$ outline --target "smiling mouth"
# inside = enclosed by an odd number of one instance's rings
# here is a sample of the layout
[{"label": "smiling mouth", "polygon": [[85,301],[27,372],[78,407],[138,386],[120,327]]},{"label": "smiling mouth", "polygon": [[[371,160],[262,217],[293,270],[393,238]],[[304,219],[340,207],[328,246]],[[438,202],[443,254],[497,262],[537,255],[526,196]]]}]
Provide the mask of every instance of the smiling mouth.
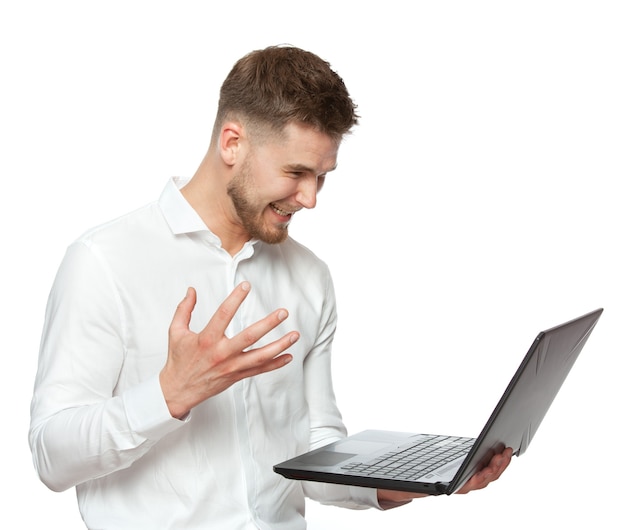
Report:
[{"label": "smiling mouth", "polygon": [[290,212],[282,209],[280,208],[276,205],[272,203],[271,202],[270,207],[279,215],[285,217],[290,217],[296,212],[294,211]]}]

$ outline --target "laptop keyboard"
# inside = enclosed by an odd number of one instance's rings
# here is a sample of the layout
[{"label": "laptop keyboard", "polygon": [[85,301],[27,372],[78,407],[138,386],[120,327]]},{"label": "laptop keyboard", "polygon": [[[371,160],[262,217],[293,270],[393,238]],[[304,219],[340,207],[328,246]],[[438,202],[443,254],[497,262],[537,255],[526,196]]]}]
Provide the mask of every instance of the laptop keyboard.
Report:
[{"label": "laptop keyboard", "polygon": [[429,435],[420,438],[418,442],[402,446],[396,450],[382,455],[373,460],[364,463],[352,462],[342,467],[342,469],[348,470],[353,474],[370,477],[409,480],[415,480],[456,459],[467,454],[475,442],[474,438]]}]

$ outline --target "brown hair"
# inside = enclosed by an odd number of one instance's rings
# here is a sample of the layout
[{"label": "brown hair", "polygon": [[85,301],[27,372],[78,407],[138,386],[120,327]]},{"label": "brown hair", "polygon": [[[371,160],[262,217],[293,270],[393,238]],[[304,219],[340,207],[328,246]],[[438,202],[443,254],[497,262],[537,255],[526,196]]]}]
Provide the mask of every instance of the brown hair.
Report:
[{"label": "brown hair", "polygon": [[279,134],[290,121],[308,125],[340,141],[358,122],[356,108],[341,77],[331,69],[329,64],[313,53],[291,46],[272,46],[264,49],[253,51],[237,61],[222,85],[214,133],[227,119],[238,118],[253,129],[264,128]]}]

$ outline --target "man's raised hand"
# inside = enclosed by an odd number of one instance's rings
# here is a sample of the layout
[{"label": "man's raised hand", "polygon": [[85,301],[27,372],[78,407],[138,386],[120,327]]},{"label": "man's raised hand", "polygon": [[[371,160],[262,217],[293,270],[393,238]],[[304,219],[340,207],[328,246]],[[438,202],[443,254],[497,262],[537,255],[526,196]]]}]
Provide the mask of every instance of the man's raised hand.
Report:
[{"label": "man's raised hand", "polygon": [[287,309],[278,309],[230,338],[225,335],[226,329],[250,290],[250,283],[244,282],[235,288],[219,307],[204,329],[196,334],[188,328],[196,302],[196,289],[189,288],[185,297],[177,307],[169,330],[169,344],[167,361],[160,374],[161,387],[171,415],[178,418],[184,417],[194,406],[226,389],[239,380],[280,368],[292,360],[292,356],[284,351],[299,339],[298,332],[293,331],[262,347],[247,349],[288,317]]}]

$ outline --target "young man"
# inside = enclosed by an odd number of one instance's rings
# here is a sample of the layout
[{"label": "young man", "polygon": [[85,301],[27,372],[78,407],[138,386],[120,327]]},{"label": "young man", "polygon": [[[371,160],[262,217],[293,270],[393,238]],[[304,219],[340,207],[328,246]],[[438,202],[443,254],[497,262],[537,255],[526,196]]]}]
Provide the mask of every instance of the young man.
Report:
[{"label": "young man", "polygon": [[[210,148],[190,181],[170,180],[158,201],[86,233],[68,248],[52,289],[47,310],[31,414],[30,442],[39,476],[54,491],[76,486],[80,510],[87,527],[100,529],[173,528],[304,528],[304,496],[347,507],[391,507],[411,501],[412,494],[286,480],[273,472],[272,465],[347,434],[335,403],[330,374],[330,354],[336,319],[333,285],[326,265],[287,235],[290,221],[301,208],[313,208],[326,174],[335,168],[341,140],[358,121],[356,109],[340,77],[319,57],[294,47],[272,47],[249,54],[237,62],[223,84]],[[511,459],[506,451],[470,480],[462,491],[482,488],[501,474]]]}]

